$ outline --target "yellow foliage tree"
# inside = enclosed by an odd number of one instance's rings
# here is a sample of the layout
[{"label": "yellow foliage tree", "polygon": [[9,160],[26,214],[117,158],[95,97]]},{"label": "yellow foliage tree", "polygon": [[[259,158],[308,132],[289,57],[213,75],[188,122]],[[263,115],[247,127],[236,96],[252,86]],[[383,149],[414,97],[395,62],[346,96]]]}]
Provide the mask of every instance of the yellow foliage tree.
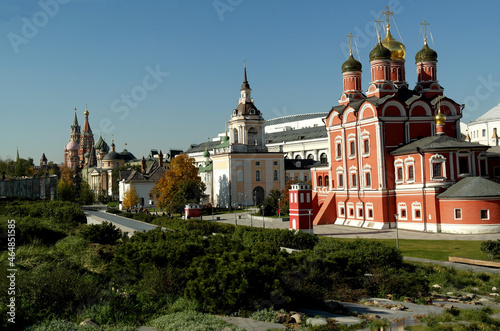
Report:
[{"label": "yellow foliage tree", "polygon": [[128,210],[136,206],[139,200],[139,198],[136,191],[135,186],[131,184],[129,189],[124,192],[124,195],[122,205],[124,209]]},{"label": "yellow foliage tree", "polygon": [[156,200],[156,204],[161,208],[166,208],[171,212],[177,211],[188,203],[198,203],[205,189],[205,185],[201,180],[198,174],[198,169],[195,165],[195,160],[186,154],[179,154],[171,161],[169,169],[165,173],[164,177],[161,177],[149,194]]}]

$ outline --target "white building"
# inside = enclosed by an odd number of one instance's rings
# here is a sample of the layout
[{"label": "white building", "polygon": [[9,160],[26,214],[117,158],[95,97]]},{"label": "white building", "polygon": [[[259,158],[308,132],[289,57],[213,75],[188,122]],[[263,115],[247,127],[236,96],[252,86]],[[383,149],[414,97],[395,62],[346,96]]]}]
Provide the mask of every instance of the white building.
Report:
[{"label": "white building", "polygon": [[467,135],[467,140],[494,147],[495,146],[499,146],[500,126],[500,103],[494,107],[483,115],[472,121],[468,124],[465,133],[463,130],[462,132]]}]

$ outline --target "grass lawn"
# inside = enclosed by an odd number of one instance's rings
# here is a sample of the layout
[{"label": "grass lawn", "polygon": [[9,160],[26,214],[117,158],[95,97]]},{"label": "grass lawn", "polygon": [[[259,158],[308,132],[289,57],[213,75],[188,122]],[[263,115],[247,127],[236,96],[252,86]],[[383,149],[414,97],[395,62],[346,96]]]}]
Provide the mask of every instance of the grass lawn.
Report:
[{"label": "grass lawn", "polygon": [[[488,260],[488,256],[480,250],[481,241],[464,241],[442,240],[419,240],[399,239],[399,248],[404,256],[429,259],[443,261],[448,261],[449,256],[461,257],[484,260]],[[396,239],[374,239],[374,240],[386,243],[387,245],[396,246]],[[356,239],[345,239],[339,240],[354,240]],[[500,261],[498,258],[493,261]]]}]

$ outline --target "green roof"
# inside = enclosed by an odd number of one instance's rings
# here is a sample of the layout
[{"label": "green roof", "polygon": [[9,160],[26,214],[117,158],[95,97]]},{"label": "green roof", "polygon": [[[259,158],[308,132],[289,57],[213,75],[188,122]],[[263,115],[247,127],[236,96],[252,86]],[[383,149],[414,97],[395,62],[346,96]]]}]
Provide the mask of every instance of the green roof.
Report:
[{"label": "green roof", "polygon": [[422,49],[418,52],[417,53],[415,57],[415,62],[417,63],[421,62],[436,61],[438,56],[436,51],[433,50],[425,43]]},{"label": "green roof", "polygon": [[346,72],[361,71],[362,67],[362,64],[353,57],[352,54],[351,54],[347,61],[343,63],[342,68],[342,72]]},{"label": "green roof", "polygon": [[446,135],[439,135],[435,136],[425,137],[409,143],[390,152],[392,155],[396,155],[412,153],[416,153],[420,151],[433,151],[438,150],[471,149],[482,149],[486,150],[490,147],[485,145],[460,140]]},{"label": "green roof", "polygon": [[388,48],[384,47],[380,41],[373,49],[370,53],[369,56],[370,61],[379,60],[390,60],[391,58],[391,52]]},{"label": "green roof", "polygon": [[449,187],[446,191],[436,196],[440,199],[467,198],[473,199],[474,198],[495,198],[493,197],[500,198],[500,184],[494,182],[490,180],[480,177],[466,177]]}]

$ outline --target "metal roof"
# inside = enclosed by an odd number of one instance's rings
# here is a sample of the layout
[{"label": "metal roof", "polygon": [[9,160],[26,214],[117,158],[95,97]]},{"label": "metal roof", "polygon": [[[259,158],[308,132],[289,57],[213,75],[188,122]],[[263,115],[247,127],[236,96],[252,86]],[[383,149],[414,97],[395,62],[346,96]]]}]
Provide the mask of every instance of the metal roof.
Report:
[{"label": "metal roof", "polygon": [[402,154],[415,153],[421,151],[446,150],[447,149],[455,150],[453,149],[482,149],[486,150],[489,146],[483,145],[482,144],[464,141],[449,136],[443,135],[425,137],[409,143],[390,152],[393,155],[398,155]]},{"label": "metal roof", "polygon": [[482,177],[466,177],[448,188],[445,192],[442,193],[437,196],[440,199],[465,198],[479,198],[496,197],[500,198],[500,184],[494,182],[490,180],[486,179]]}]

